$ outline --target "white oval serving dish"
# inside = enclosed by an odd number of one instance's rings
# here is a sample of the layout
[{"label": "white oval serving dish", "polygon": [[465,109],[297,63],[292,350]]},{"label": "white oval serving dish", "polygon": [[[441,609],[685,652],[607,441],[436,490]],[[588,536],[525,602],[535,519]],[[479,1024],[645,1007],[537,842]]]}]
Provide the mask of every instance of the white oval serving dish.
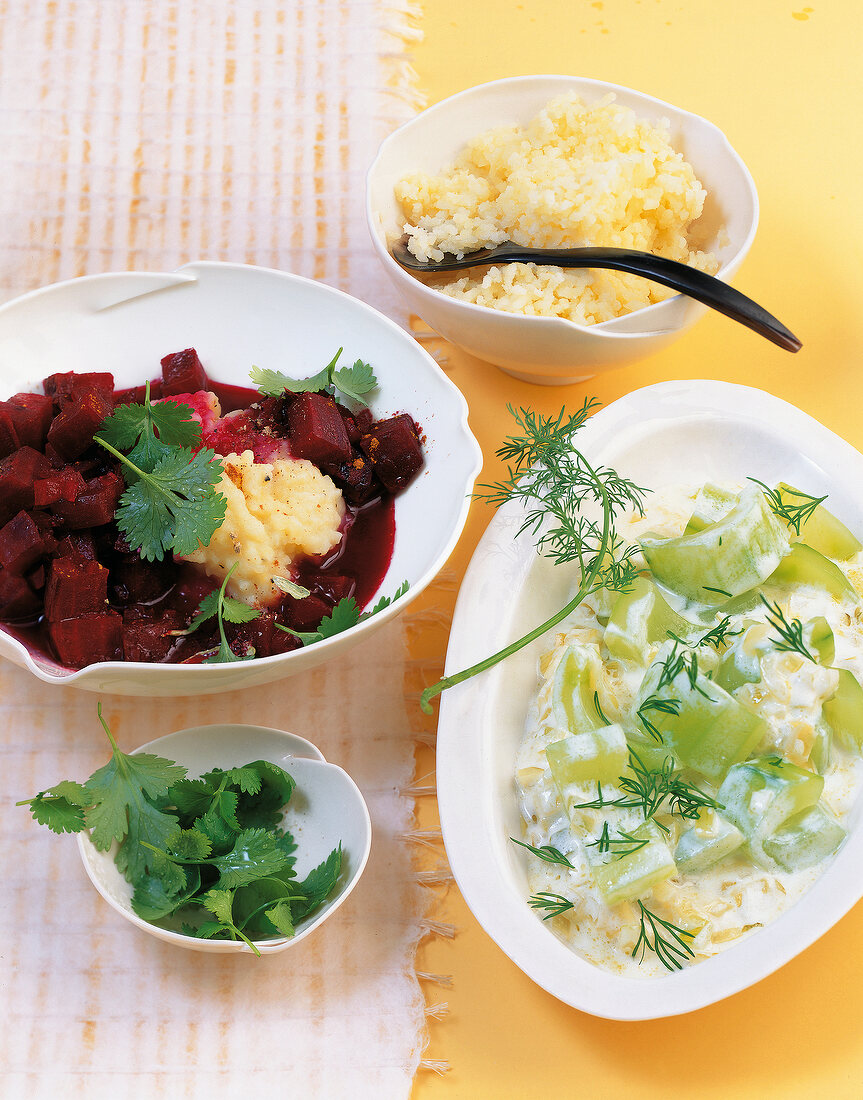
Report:
[{"label": "white oval serving dish", "polygon": [[[547,636],[503,664],[445,692],[441,698],[437,751],[437,788],[443,834],[454,877],[478,921],[503,950],[530,978],[563,1002],[597,1016],[627,1021],[672,1016],[701,1008],[741,990],[768,976],[826,932],[863,896],[861,799],[850,814],[848,840],[808,893],[777,920],[710,959],[660,978],[627,978],[597,968],[567,948],[529,907],[524,857],[508,838],[522,836],[513,778],[516,749],[521,738],[528,701],[536,685],[536,658],[550,644]],[[592,462],[614,467],[620,474],[650,489],[673,483],[696,484],[708,479],[739,481],[750,475],[772,485],[783,479],[818,495],[829,494],[831,508],[858,536],[863,530],[863,455],[804,412],[760,390],[716,381],[662,382],[627,395],[592,417],[577,435],[576,444]],[[568,599],[570,579],[559,569],[537,557],[529,536],[514,538],[522,517],[516,507],[507,504],[497,513],[476,550],[459,595],[447,655],[446,674],[469,667],[544,621]]]}]

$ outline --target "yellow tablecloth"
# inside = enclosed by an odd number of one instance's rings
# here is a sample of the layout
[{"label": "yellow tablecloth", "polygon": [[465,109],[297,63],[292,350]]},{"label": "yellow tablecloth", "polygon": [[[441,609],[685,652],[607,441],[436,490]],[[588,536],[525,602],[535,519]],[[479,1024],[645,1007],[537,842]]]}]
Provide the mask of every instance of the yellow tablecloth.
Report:
[{"label": "yellow tablecloth", "polygon": [[[493,368],[440,343],[450,374],[469,400],[472,426],[487,458],[482,481],[497,476],[494,450],[508,426],[505,403],[527,404],[548,413],[592,393],[606,403],[643,385],[668,379],[714,378],[758,386],[801,407],[859,448],[863,448],[863,229],[859,201],[863,154],[859,131],[863,108],[863,19],[852,0],[807,5],[771,0],[686,0],[599,0],[570,3],[504,0],[426,0],[423,22],[424,40],[413,53],[421,87],[431,102],[485,80],[530,73],[574,73],[628,85],[705,115],[723,129],[754,175],[762,214],[753,248],[734,283],[786,322],[803,339],[804,349],[794,357],[713,313],[673,346],[650,360],[576,386],[546,389],[515,381]],[[433,943],[421,952],[422,968],[452,976],[448,1017],[432,1025],[429,1056],[449,1062],[451,1069],[441,1077],[421,1073],[414,1088],[415,1099],[564,1096],[664,1098],[688,1092],[706,1098],[863,1096],[863,950],[863,905],[859,905],[822,939],[786,967],[748,991],[686,1017],[635,1024],[604,1022],[563,1006],[527,979],[480,929],[454,887],[445,896],[444,915],[459,928],[454,940]],[[459,579],[490,514],[477,504],[450,567]],[[434,665],[433,641],[414,641],[415,655]],[[425,826],[435,823],[434,804],[427,799],[422,812]],[[430,752],[420,770],[434,768]]]}]

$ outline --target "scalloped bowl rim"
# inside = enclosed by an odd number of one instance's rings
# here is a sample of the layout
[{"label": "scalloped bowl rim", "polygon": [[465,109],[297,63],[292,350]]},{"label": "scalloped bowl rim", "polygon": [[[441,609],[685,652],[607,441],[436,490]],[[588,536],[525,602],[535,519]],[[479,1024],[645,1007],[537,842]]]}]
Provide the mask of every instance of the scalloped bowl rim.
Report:
[{"label": "scalloped bowl rim", "polygon": [[[449,429],[459,449],[453,461],[457,475],[449,479],[462,495],[462,504],[449,532],[436,554],[402,598],[350,630],[302,649],[229,665],[192,665],[145,662],[98,662],[77,670],[67,670],[52,660],[35,659],[27,647],[0,625],[0,654],[14,661],[44,682],[126,694],[140,694],[153,688],[139,684],[141,677],[156,673],[162,683],[157,693],[182,694],[228,690],[247,685],[261,684],[317,666],[397,616],[431,582],[453,550],[465,525],[470,504],[470,492],[483,460],[479,446],[468,426],[468,405],[458,388],[445,376],[433,358],[398,324],[361,300],[327,284],[285,271],[252,265],[211,261],[192,261],[171,272],[109,272],[70,279],[36,289],[0,305],[0,337],[6,315],[72,292],[81,299],[81,310],[89,299],[107,298],[109,304],[90,310],[99,313],[179,287],[193,287],[212,277],[242,279],[249,274],[283,284],[291,294],[291,287],[307,288],[329,302],[359,311],[403,343],[406,362],[410,356],[436,390],[449,395]],[[0,398],[17,391],[14,384],[4,379],[0,392]],[[120,290],[125,283],[135,291],[116,298],[110,288]],[[404,494],[414,491],[424,471]],[[214,370],[214,381],[223,381]],[[31,386],[42,379],[28,379]]]}]

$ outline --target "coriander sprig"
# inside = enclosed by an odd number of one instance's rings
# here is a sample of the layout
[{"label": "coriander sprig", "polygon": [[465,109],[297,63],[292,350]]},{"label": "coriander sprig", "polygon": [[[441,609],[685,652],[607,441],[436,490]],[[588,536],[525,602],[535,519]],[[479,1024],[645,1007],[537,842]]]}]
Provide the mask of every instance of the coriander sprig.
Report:
[{"label": "coriander sprig", "polygon": [[357,625],[383,610],[404,595],[409,590],[409,584],[406,579],[396,590],[392,597],[382,595],[369,611],[361,612],[354,597],[345,597],[338,601],[331,613],[323,618],[315,631],[305,632],[295,630],[279,623],[275,624],[277,628],[297,638],[306,646],[334,636]]},{"label": "coriander sprig", "polygon": [[252,366],[250,376],[252,381],[263,394],[277,398],[286,392],[293,393],[331,391],[339,390],[344,397],[360,402],[377,387],[378,383],[370,364],[358,359],[352,366],[337,369],[337,364],[343,350],[341,346],[331,361],[316,375],[303,379],[293,379],[277,371]]},{"label": "coriander sprig", "polygon": [[522,433],[508,437],[496,454],[508,464],[506,477],[498,483],[484,486],[477,496],[496,506],[512,500],[520,501],[526,512],[517,534],[529,532],[534,536],[538,551],[560,564],[577,564],[581,583],[572,599],[545,622],[491,656],[462,671],[443,678],[423,692],[420,705],[425,713],[432,713],[431,700],[446,689],[484,672],[536,640],[571,614],[588,594],[604,588],[614,591],[628,591],[638,572],[634,559],[638,547],[625,544],[614,531],[614,520],[621,511],[636,509],[641,513],[646,490],[619,476],[612,468],[593,466],[573,444],[574,437],[599,403],[597,399],[586,399],[576,414],[567,414],[565,409],[555,416],[545,417],[527,409],[508,407]]},{"label": "coriander sprig", "polygon": [[669,970],[681,969],[685,960],[695,956],[689,941],[694,938],[694,933],[679,927],[661,918],[650,910],[639,899],[638,904],[640,911],[640,931],[637,943],[630,954],[641,963],[647,950],[654,952],[661,963]]},{"label": "coriander sprig", "polygon": [[201,437],[200,425],[191,419],[192,409],[187,405],[170,401],[151,403],[148,383],[143,403],[122,406],[104,420],[93,440],[122,463],[127,488],[120,498],[114,519],[132,550],[137,550],[143,559],[161,561],[169,551],[179,556],[188,555],[197,549],[199,544],[207,545],[224,518],[228,501],[217,489],[223,470],[213,451],[205,448],[193,451]]}]

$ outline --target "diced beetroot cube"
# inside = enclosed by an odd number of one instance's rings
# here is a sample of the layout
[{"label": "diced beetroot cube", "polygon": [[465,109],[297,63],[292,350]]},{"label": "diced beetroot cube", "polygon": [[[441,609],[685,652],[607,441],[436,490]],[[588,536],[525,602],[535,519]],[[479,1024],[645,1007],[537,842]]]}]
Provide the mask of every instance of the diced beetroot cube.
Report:
[{"label": "diced beetroot cube", "polygon": [[80,668],[92,663],[122,659],[122,619],[119,613],[108,610],[62,620],[48,624],[48,634],[58,658],[65,666]]},{"label": "diced beetroot cube", "polygon": [[10,417],[21,445],[25,445],[41,450],[44,446],[53,415],[54,408],[52,399],[48,395],[32,393],[18,393],[7,401],[0,404],[0,408],[6,411]]},{"label": "diced beetroot cube", "polygon": [[324,617],[330,614],[332,607],[326,602],[318,597],[311,595],[302,599],[290,601],[290,607],[285,606],[284,624],[297,631],[314,631]]},{"label": "diced beetroot cube", "polygon": [[332,397],[317,393],[303,393],[298,395],[288,408],[287,417],[291,451],[296,457],[308,459],[317,464],[338,464],[348,461],[351,455],[351,446],[345,426]]},{"label": "diced beetroot cube", "polygon": [[95,394],[109,401],[113,408],[114,378],[110,372],[66,372],[52,375],[45,379],[43,386],[45,394],[52,397],[56,406],[61,407],[68,403],[78,403],[86,396]]},{"label": "diced beetroot cube", "polygon": [[179,614],[169,609],[157,618],[143,614],[136,609],[130,608],[123,614],[123,650],[125,660],[141,662],[164,662],[178,645],[181,640],[170,632],[183,629],[183,623]]},{"label": "diced beetroot cube", "polygon": [[112,520],[120,497],[124,490],[124,483],[121,476],[111,471],[87,482],[85,489],[74,502],[59,501],[51,507],[52,513],[60,517],[68,528],[75,530],[100,526],[108,523]]},{"label": "diced beetroot cube", "polygon": [[45,456],[32,448],[24,446],[0,461],[0,524],[4,524],[22,509],[31,508],[34,504],[34,481],[47,476],[51,471],[50,463]]},{"label": "diced beetroot cube", "polygon": [[0,404],[0,458],[3,458],[15,452],[20,446],[20,441],[18,437],[12,417],[3,404]]},{"label": "diced beetroot cube", "polygon": [[33,590],[40,593],[44,590],[46,582],[46,569],[44,563],[40,563],[36,567],[26,574],[26,579]]},{"label": "diced beetroot cube", "polygon": [[191,393],[200,390],[207,390],[209,381],[195,349],[189,348],[182,351],[170,354],[161,359],[162,375],[163,379],[162,388],[163,396]]},{"label": "diced beetroot cube", "polygon": [[381,492],[381,485],[377,479],[370,459],[359,451],[354,449],[350,460],[337,466],[325,465],[324,470],[342,491],[345,498],[350,504],[362,505]]},{"label": "diced beetroot cube", "polygon": [[25,579],[0,567],[0,620],[10,622],[26,622],[36,620],[43,609],[41,599]]},{"label": "diced beetroot cube", "polygon": [[71,531],[60,541],[55,552],[55,557],[74,557],[93,561],[97,560],[96,548],[92,534],[89,530]]},{"label": "diced beetroot cube", "polygon": [[52,473],[48,477],[37,480],[34,484],[34,506],[39,507],[46,507],[61,501],[69,503],[74,502],[86,489],[86,483],[80,472],[73,467],[65,467]]},{"label": "diced beetroot cube", "polygon": [[54,419],[48,432],[47,441],[61,457],[70,460],[77,458],[92,444],[93,437],[104,420],[113,410],[113,399],[97,392],[85,393],[80,401],[69,400]]},{"label": "diced beetroot cube", "polygon": [[39,562],[44,555],[50,553],[57,544],[49,530],[42,529],[28,512],[22,510],[0,529],[0,564],[11,573],[22,575]]},{"label": "diced beetroot cube", "polygon": [[356,581],[351,577],[325,572],[305,579],[305,586],[309,588],[310,593],[334,607],[340,600],[354,595],[356,587]]},{"label": "diced beetroot cube", "polygon": [[371,460],[376,475],[388,491],[394,495],[403,489],[423,466],[424,460],[417,430],[413,420],[408,414],[399,414],[388,419],[375,422],[361,441],[360,446]]},{"label": "diced beetroot cube", "polygon": [[68,557],[53,559],[49,568],[45,594],[45,616],[48,621],[56,621],[72,619],[91,613],[105,611],[107,607],[107,593],[108,569],[97,562]]},{"label": "diced beetroot cube", "polygon": [[110,581],[112,602],[124,606],[141,603],[147,604],[152,603],[166,594],[173,585],[173,565],[172,561],[152,562],[145,561],[136,554],[127,554],[113,565],[110,572]]},{"label": "diced beetroot cube", "polygon": [[247,652],[250,648],[254,650],[256,657],[264,657],[279,653],[287,652],[300,647],[301,642],[286,631],[278,629],[275,624],[277,620],[276,615],[271,612],[261,612],[256,619],[232,628],[233,632],[230,636],[232,649],[236,652]]}]

